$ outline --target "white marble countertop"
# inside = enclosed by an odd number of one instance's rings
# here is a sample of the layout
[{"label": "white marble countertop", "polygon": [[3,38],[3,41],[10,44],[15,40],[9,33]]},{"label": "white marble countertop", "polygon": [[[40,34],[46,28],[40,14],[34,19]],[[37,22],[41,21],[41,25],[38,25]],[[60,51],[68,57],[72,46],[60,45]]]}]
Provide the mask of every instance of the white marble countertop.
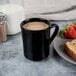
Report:
[{"label": "white marble countertop", "polygon": [[[48,58],[38,62],[34,62],[29,60],[24,57],[23,53],[23,49],[22,42],[21,33],[18,34],[13,36],[8,36],[8,40],[6,42],[2,43],[0,43],[0,76],[76,76],[76,65],[70,63],[61,58],[55,51],[53,48],[53,41],[52,44],[50,46],[50,54]],[[59,24],[60,28],[65,24],[72,23],[72,22],[76,22],[76,20],[72,21],[64,22],[57,22],[55,23]]]}]

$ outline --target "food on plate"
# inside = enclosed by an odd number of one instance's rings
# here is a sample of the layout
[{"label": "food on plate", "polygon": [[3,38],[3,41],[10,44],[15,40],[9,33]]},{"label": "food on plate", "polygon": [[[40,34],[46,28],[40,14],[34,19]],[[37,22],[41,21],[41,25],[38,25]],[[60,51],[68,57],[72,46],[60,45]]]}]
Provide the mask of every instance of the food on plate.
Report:
[{"label": "food on plate", "polygon": [[76,22],[75,24],[67,25],[62,28],[59,33],[60,35],[61,36],[66,37],[64,38],[75,39],[76,37]]},{"label": "food on plate", "polygon": [[76,61],[76,39],[73,39],[70,43],[69,41],[65,42],[65,47],[64,48],[68,55],[75,61]]}]

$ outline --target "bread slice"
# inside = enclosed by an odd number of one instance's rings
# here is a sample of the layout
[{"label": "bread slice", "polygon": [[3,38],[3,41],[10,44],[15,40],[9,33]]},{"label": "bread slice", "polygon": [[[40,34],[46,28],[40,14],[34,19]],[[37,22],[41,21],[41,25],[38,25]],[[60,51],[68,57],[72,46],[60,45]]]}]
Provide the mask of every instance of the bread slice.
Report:
[{"label": "bread slice", "polygon": [[73,40],[70,42],[65,42],[65,50],[70,57],[75,61],[76,61],[76,39],[74,40]]}]

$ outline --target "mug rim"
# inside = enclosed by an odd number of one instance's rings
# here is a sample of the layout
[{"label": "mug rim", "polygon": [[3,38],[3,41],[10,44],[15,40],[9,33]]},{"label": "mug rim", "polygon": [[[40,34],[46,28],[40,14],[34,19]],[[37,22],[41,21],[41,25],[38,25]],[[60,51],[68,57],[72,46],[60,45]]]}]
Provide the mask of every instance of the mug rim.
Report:
[{"label": "mug rim", "polygon": [[[30,22],[37,22],[35,21],[39,22],[43,22],[49,26],[46,28],[46,29],[50,27],[50,23],[49,20],[48,20],[44,18],[29,18],[24,20],[23,20],[20,25],[22,29],[29,31],[43,31],[43,29],[41,30],[30,30],[22,27],[24,26],[24,25]],[[45,29],[44,28],[44,30],[45,30]]]}]

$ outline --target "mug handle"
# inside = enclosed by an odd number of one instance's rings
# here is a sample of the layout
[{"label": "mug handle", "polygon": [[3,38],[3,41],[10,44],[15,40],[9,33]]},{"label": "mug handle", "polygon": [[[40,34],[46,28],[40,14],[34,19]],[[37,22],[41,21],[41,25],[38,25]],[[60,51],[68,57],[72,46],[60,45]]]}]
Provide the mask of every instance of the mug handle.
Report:
[{"label": "mug handle", "polygon": [[55,29],[50,39],[50,43],[53,41],[57,34],[59,30],[59,26],[56,24],[51,24],[50,29],[54,27]]}]

